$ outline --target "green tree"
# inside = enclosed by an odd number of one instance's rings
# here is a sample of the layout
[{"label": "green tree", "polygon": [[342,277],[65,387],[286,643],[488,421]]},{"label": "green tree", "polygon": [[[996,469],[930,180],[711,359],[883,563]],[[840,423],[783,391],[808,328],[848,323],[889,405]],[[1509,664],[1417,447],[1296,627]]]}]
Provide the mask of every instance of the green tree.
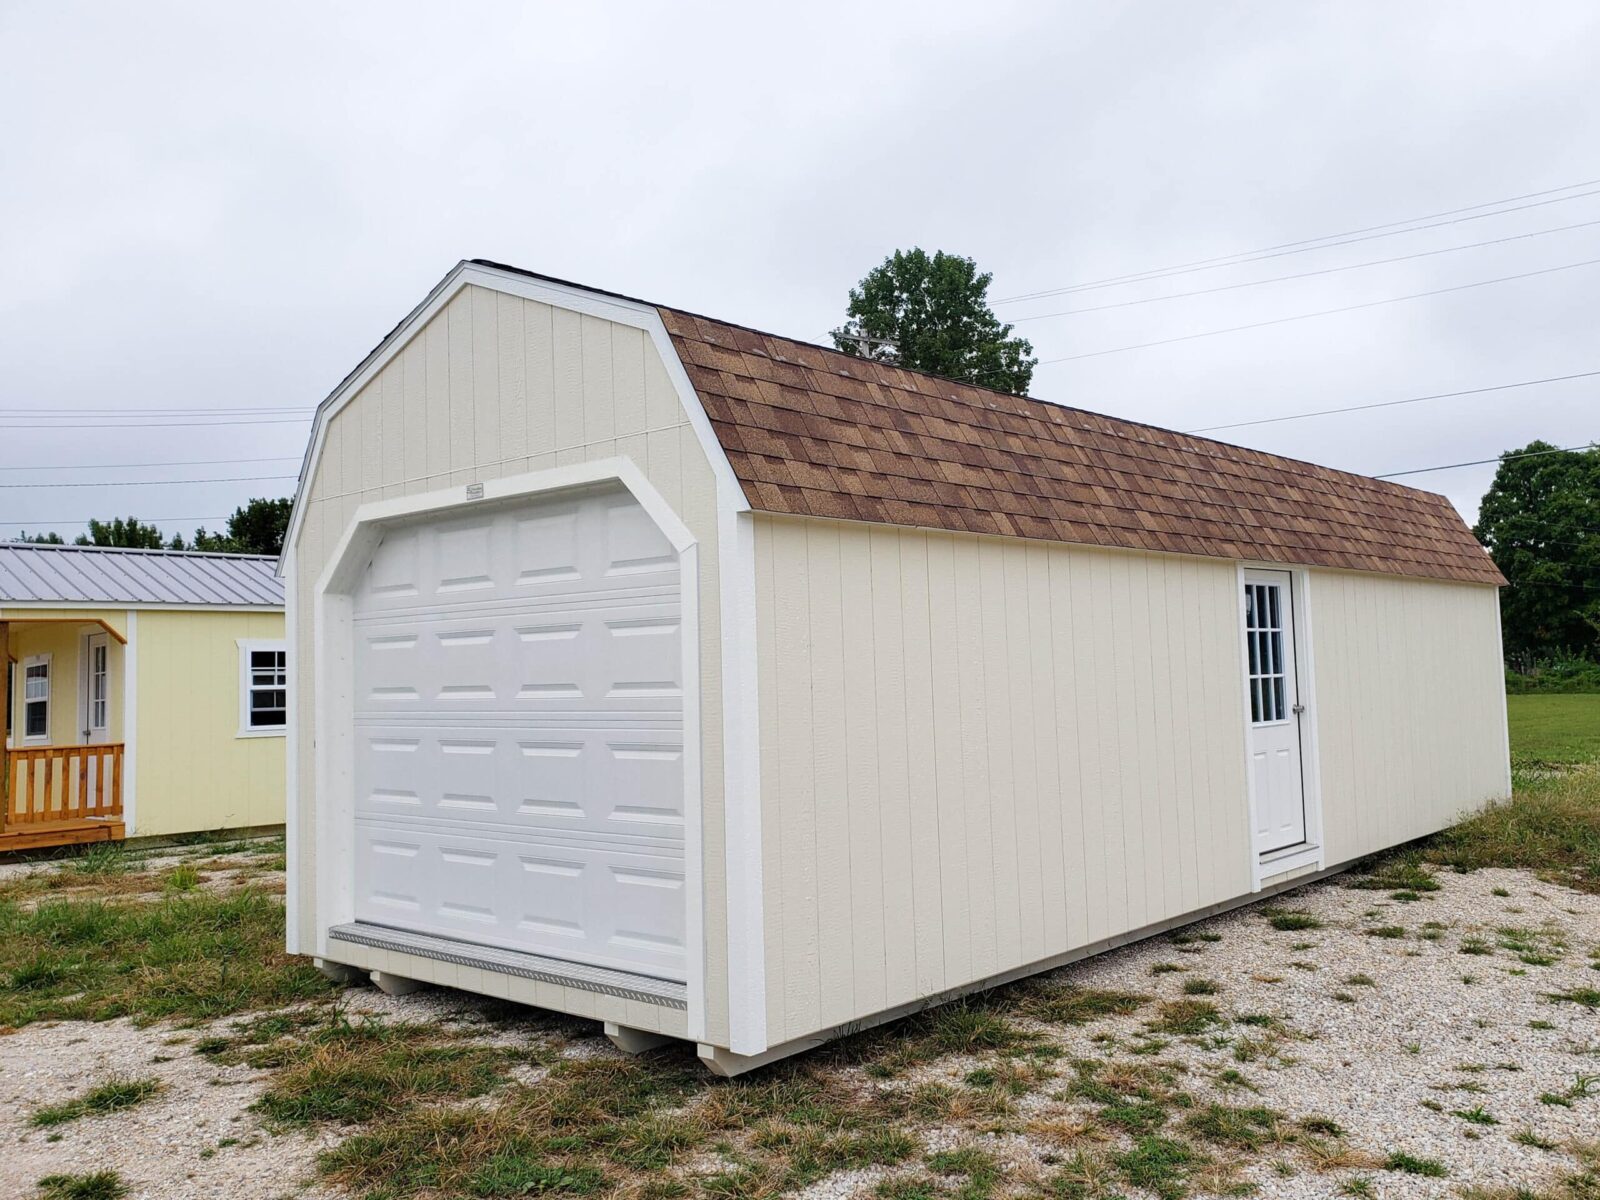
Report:
[{"label": "green tree", "polygon": [[1508,659],[1524,667],[1536,659],[1573,655],[1594,658],[1600,650],[1600,449],[1566,452],[1540,440],[1505,453],[1482,503],[1475,532],[1509,582],[1501,597],[1503,636]]},{"label": "green tree", "polygon": [[115,519],[106,522],[90,519],[88,535],[79,535],[75,540],[75,545],[143,549],[163,549],[163,539],[160,531],[154,524],[146,524],[133,517]]},{"label": "green tree", "polygon": [[273,499],[253,498],[234,512],[228,520],[226,532],[209,532],[203,527],[196,529],[191,547],[196,550],[276,556],[281,553],[292,509],[292,500],[288,498]]},{"label": "green tree", "polygon": [[849,292],[848,321],[830,333],[836,347],[845,353],[891,363],[1014,394],[1026,394],[1037,359],[1028,340],[1011,336],[1012,326],[1001,322],[991,309],[986,295],[993,275],[979,271],[973,259],[915,248],[894,253]]},{"label": "green tree", "polygon": [[55,532],[31,534],[24,530],[19,535],[17,540],[24,543],[62,545],[66,542],[61,535]]}]

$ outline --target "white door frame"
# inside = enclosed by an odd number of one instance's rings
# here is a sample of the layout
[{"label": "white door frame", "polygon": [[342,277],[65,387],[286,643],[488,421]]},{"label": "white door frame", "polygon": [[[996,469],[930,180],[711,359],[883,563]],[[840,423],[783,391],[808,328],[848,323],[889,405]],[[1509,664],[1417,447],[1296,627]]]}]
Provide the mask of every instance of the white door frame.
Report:
[{"label": "white door frame", "polygon": [[423,514],[442,514],[483,504],[538,497],[598,484],[619,483],[630,492],[672,544],[679,557],[681,594],[684,697],[685,939],[688,1037],[703,1041],[706,1029],[700,682],[701,630],[698,599],[698,545],[692,533],[630,458],[620,456],[364,504],[357,509],[317,583],[314,594],[316,731],[312,749],[315,781],[317,924],[314,955],[336,961],[338,953],[330,950],[328,928],[355,920],[354,876],[353,594],[388,525]]},{"label": "white door frame", "polygon": [[[78,711],[78,730],[84,745],[100,745],[110,741],[112,695],[111,690],[111,672],[110,637],[108,633],[101,631],[82,635],[80,642],[79,700]],[[97,729],[93,724],[93,655],[96,644],[104,646],[106,658],[105,685],[105,725]]]},{"label": "white door frame", "polygon": [[[1242,741],[1247,800],[1247,834],[1246,843],[1252,891],[1261,890],[1263,880],[1309,866],[1320,870],[1326,866],[1318,731],[1319,711],[1314,665],[1314,640],[1311,609],[1311,572],[1306,568],[1288,567],[1281,563],[1250,561],[1236,564],[1236,645],[1239,655],[1235,670],[1240,686]],[[1258,826],[1258,802],[1250,760],[1251,705],[1247,665],[1249,660],[1245,622],[1245,572],[1252,570],[1276,571],[1289,575],[1291,605],[1295,628],[1294,649],[1298,699],[1304,707],[1299,727],[1306,834],[1306,846],[1263,856],[1256,851],[1255,832]]]}]

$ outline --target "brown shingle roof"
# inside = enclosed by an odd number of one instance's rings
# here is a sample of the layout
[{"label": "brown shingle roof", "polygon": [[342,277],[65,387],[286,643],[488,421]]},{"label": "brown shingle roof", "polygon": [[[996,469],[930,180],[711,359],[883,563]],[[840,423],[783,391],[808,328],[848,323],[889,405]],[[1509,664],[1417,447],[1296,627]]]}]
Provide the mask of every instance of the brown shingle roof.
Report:
[{"label": "brown shingle roof", "polygon": [[1446,498],[1413,488],[1124,420],[995,392],[662,308],[660,314],[752,507],[766,511],[1233,559],[1247,559],[1494,584],[1506,582]]}]

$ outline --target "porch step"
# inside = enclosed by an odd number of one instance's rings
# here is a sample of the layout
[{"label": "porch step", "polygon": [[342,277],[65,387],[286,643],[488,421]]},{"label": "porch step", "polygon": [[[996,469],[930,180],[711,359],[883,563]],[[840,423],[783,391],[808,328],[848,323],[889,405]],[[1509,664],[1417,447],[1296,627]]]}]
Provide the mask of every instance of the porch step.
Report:
[{"label": "porch step", "polygon": [[122,841],[125,836],[125,822],[100,819],[76,819],[78,820],[43,822],[8,826],[0,830],[0,855],[16,851],[40,849],[106,841]]},{"label": "porch step", "polygon": [[360,922],[332,926],[327,933],[332,940],[412,954],[436,960],[679,1009],[687,1008],[687,985],[626,972]]}]

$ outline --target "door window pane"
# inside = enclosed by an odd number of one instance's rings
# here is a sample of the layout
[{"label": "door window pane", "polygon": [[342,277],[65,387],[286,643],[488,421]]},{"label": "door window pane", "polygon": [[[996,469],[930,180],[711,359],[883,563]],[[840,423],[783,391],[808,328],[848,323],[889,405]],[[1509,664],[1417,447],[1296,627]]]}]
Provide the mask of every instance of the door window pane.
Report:
[{"label": "door window pane", "polygon": [[1286,720],[1288,716],[1283,616],[1285,601],[1282,584],[1247,584],[1245,588],[1245,622],[1252,723],[1260,724]]}]

